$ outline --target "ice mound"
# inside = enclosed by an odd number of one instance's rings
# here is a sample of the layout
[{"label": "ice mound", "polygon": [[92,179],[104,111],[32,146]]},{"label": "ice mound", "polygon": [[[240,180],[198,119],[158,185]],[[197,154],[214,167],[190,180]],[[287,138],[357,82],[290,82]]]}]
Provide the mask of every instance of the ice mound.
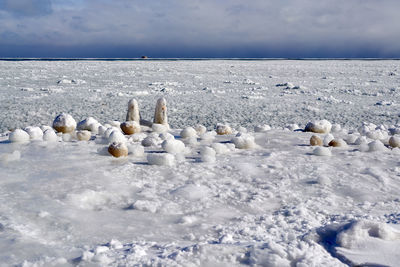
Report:
[{"label": "ice mound", "polygon": [[174,154],[182,153],[185,149],[185,145],[182,141],[173,139],[166,139],[168,140],[164,140],[161,145],[164,150],[169,153]]},{"label": "ice mound", "polygon": [[159,134],[159,138],[162,140],[176,139],[175,138],[172,134],[171,134],[167,132]]},{"label": "ice mound", "polygon": [[102,210],[112,204],[120,201],[115,195],[105,191],[96,191],[88,189],[80,193],[72,193],[67,196],[67,200],[73,205],[81,209],[88,210]]},{"label": "ice mound", "polygon": [[74,131],[77,125],[76,121],[74,120],[72,116],[66,113],[62,113],[56,117],[53,123],[53,127],[57,132],[68,133]]},{"label": "ice mound", "polygon": [[368,145],[368,150],[369,152],[378,151],[385,151],[386,149],[386,148],[382,142],[378,140],[377,140],[370,142]]},{"label": "ice mound", "polygon": [[339,229],[336,239],[337,247],[336,246],[337,253],[346,257],[355,266],[360,266],[365,264],[369,266],[397,266],[400,260],[399,247],[400,249],[400,231],[399,227],[393,228],[397,225],[390,225],[385,223],[363,220],[359,221],[355,221]]},{"label": "ice mound", "polygon": [[31,140],[42,140],[43,138],[43,133],[42,129],[38,127],[29,126],[23,129],[29,134]]},{"label": "ice mound", "polygon": [[20,142],[20,143],[24,142],[28,142],[30,139],[30,138],[29,134],[25,131],[21,129],[15,129],[14,131],[9,134],[9,141],[12,142]]},{"label": "ice mound", "polygon": [[320,146],[316,147],[313,151],[313,154],[319,156],[331,156],[331,153],[330,149],[326,147],[321,147]]},{"label": "ice mound", "polygon": [[207,132],[201,135],[200,138],[204,141],[211,141],[215,139],[215,136],[218,134],[214,131],[211,131]]},{"label": "ice mound", "polygon": [[197,131],[192,127],[187,127],[183,129],[180,134],[181,138],[187,138],[196,137],[197,135]]},{"label": "ice mound", "polygon": [[134,144],[130,144],[126,146],[128,147],[128,149],[132,155],[132,156],[137,157],[143,157],[145,152],[144,147],[141,145],[137,144],[133,145]]},{"label": "ice mound", "polygon": [[149,153],[147,156],[147,160],[150,165],[170,166],[173,166],[175,163],[175,159],[174,155],[167,153]]},{"label": "ice mound", "polygon": [[161,139],[160,139],[157,134],[157,136],[153,135],[150,135],[148,136],[142,140],[141,144],[145,147],[152,147],[157,146],[161,143]]},{"label": "ice mound", "polygon": [[323,133],[329,133],[331,130],[332,126],[330,122],[326,120],[318,120],[320,121],[315,121],[307,123],[306,127],[305,125],[305,130],[306,132]]},{"label": "ice mound", "polygon": [[163,133],[168,131],[168,126],[163,124],[161,124],[153,123],[152,126],[152,131],[158,133]]},{"label": "ice mound", "polygon": [[44,131],[43,136],[43,140],[49,142],[56,142],[58,140],[58,136],[57,135],[54,131],[53,129],[48,129]]},{"label": "ice mound", "polygon": [[204,147],[200,150],[201,160],[201,161],[206,162],[212,163],[216,161],[216,152],[213,148],[209,147]]},{"label": "ice mound", "polygon": [[255,132],[265,132],[271,130],[271,127],[269,125],[265,124],[263,125],[259,125],[255,126],[254,131]]},{"label": "ice mound", "polygon": [[344,148],[347,147],[347,143],[342,139],[340,138],[336,138],[332,140],[328,143],[328,146],[336,147],[340,147]]},{"label": "ice mound", "polygon": [[235,145],[236,148],[241,149],[252,149],[256,147],[254,136],[244,133],[240,133],[232,139],[232,141]]},{"label": "ice mound", "polygon": [[227,154],[234,150],[234,144],[230,144],[214,143],[210,146],[215,150],[216,154]]}]

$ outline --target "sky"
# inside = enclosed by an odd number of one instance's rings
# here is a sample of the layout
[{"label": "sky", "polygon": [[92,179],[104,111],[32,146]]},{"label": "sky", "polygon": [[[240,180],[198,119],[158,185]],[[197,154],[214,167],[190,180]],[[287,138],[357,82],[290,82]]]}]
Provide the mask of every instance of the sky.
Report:
[{"label": "sky", "polygon": [[400,57],[400,0],[395,0],[0,0],[0,57],[67,57],[132,58],[144,55],[151,57],[247,57],[311,58]]}]

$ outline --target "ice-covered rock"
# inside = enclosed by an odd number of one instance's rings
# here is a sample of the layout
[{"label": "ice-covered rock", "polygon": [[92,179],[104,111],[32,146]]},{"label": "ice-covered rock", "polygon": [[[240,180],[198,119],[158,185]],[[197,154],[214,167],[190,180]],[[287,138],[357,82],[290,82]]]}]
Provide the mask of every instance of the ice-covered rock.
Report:
[{"label": "ice-covered rock", "polygon": [[335,137],[331,134],[328,134],[324,136],[323,142],[324,146],[329,146],[329,144],[334,138]]},{"label": "ice-covered rock", "polygon": [[82,131],[77,131],[76,136],[79,141],[89,141],[91,137],[91,132],[87,130],[80,130]]},{"label": "ice-covered rock", "polygon": [[128,108],[126,117],[126,121],[134,121],[139,124],[140,124],[140,116],[138,103],[136,99],[131,99],[128,103]]},{"label": "ice-covered rock", "polygon": [[114,143],[112,142],[122,143],[126,143],[127,140],[126,139],[124,135],[120,131],[116,130],[115,130],[113,131],[112,131],[108,138],[108,143]]},{"label": "ice-covered rock", "polygon": [[305,129],[306,132],[323,133],[329,133],[331,130],[332,126],[330,122],[326,120],[320,120],[316,121],[313,121],[306,124]]},{"label": "ice-covered rock", "polygon": [[38,127],[29,126],[23,129],[29,134],[31,140],[42,140],[43,138],[43,131]]},{"label": "ice-covered rock", "polygon": [[182,153],[185,149],[185,145],[182,141],[173,139],[168,139],[164,141],[163,141],[161,145],[164,150],[169,153],[174,154]]},{"label": "ice-covered rock", "polygon": [[167,110],[167,104],[166,99],[162,97],[157,100],[155,111],[154,118],[153,122],[157,124],[161,124],[168,125]]},{"label": "ice-covered rock", "polygon": [[232,142],[234,143],[236,148],[241,149],[252,149],[256,147],[255,139],[252,135],[244,133],[239,133],[238,135],[233,138],[232,137]]},{"label": "ice-covered rock", "polygon": [[233,150],[234,150],[234,144],[230,144],[214,143],[210,146],[215,150],[216,154],[227,154]]},{"label": "ice-covered rock", "polygon": [[168,129],[168,125],[164,124],[160,124],[154,123],[152,125],[152,131],[158,133],[162,133],[167,132],[169,128]]},{"label": "ice-covered rock", "polygon": [[[77,130],[86,130],[91,131],[96,125],[98,129],[99,124],[100,125],[98,121],[92,117],[89,117],[81,121],[77,124]],[[90,126],[93,124],[95,126]]]},{"label": "ice-covered rock", "polygon": [[207,129],[206,127],[200,124],[199,124],[195,126],[195,129],[198,136],[200,136],[205,133],[206,133]]},{"label": "ice-covered rock", "polygon": [[9,141],[12,142],[20,142],[20,143],[24,142],[28,142],[30,139],[30,138],[29,134],[25,131],[21,129],[16,129],[10,133],[9,136]]},{"label": "ice-covered rock", "polygon": [[218,135],[227,135],[232,134],[232,130],[230,126],[229,125],[219,124],[218,124],[216,128],[216,131]]},{"label": "ice-covered rock", "polygon": [[345,141],[349,144],[355,144],[355,143],[359,136],[358,136],[354,134],[350,134],[345,137]]},{"label": "ice-covered rock", "polygon": [[374,140],[376,141],[371,141],[373,142],[368,143],[368,147],[369,149],[367,150],[371,152],[376,151],[385,151],[386,149],[386,148],[383,143],[379,140]]},{"label": "ice-covered rock", "polygon": [[75,129],[77,125],[76,121],[74,120],[72,116],[66,113],[62,113],[56,117],[53,123],[53,127],[57,132],[68,133],[73,132]]},{"label": "ice-covered rock", "polygon": [[333,133],[337,133],[341,131],[342,129],[341,125],[339,124],[333,124],[331,130]]},{"label": "ice-covered rock", "polygon": [[328,146],[337,147],[347,147],[347,143],[342,139],[340,138],[336,138],[332,140],[328,143]]},{"label": "ice-covered rock", "polygon": [[132,155],[132,156],[137,157],[143,157],[145,152],[144,147],[142,145],[138,144],[131,144],[127,145],[128,147],[128,149]]},{"label": "ice-covered rock", "polygon": [[165,132],[160,134],[159,135],[160,139],[162,140],[175,139],[175,138],[171,133]]},{"label": "ice-covered rock", "polygon": [[330,149],[326,147],[319,146],[317,147],[313,150],[313,154],[319,156],[331,156],[331,151]]},{"label": "ice-covered rock", "polygon": [[271,127],[269,125],[265,124],[263,125],[259,125],[255,126],[254,131],[255,132],[265,132],[271,130]]},{"label": "ice-covered rock", "polygon": [[151,135],[148,136],[142,140],[141,144],[145,147],[150,147],[157,146],[161,143],[161,139],[159,137]]},{"label": "ice-covered rock", "polygon": [[394,148],[396,147],[400,147],[400,137],[396,136],[391,136],[393,137],[390,137],[389,141],[389,145]]},{"label": "ice-covered rock", "polygon": [[311,135],[310,141],[310,145],[313,146],[322,146],[323,144],[323,142],[321,138],[315,135],[313,135],[312,137]]},{"label": "ice-covered rock", "polygon": [[125,143],[119,142],[114,142],[108,146],[108,151],[112,156],[117,157],[124,157],[128,155],[128,149]]},{"label": "ice-covered rock", "polygon": [[214,131],[211,131],[207,132],[201,135],[200,138],[204,141],[211,141],[215,139],[215,136],[218,134]]},{"label": "ice-covered rock", "polygon": [[175,163],[175,159],[174,155],[167,153],[148,153],[147,156],[147,160],[150,165],[173,166]]},{"label": "ice-covered rock", "polygon": [[185,138],[196,137],[197,135],[197,134],[196,130],[192,127],[187,127],[183,129],[180,133],[181,138]]},{"label": "ice-covered rock", "polygon": [[43,140],[49,142],[56,142],[58,139],[58,137],[54,130],[51,128],[52,129],[48,129],[44,131],[43,136]]},{"label": "ice-covered rock", "polygon": [[127,135],[131,135],[136,133],[140,133],[141,132],[141,128],[139,123],[135,121],[128,121],[121,123],[121,125],[120,126],[122,131]]}]

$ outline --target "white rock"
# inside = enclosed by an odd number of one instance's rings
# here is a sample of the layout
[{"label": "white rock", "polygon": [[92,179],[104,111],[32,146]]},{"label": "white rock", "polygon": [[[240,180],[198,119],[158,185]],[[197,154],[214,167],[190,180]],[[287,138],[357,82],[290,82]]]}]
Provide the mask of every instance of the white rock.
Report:
[{"label": "white rock", "polygon": [[42,140],[43,138],[43,131],[38,127],[29,126],[24,129],[29,135],[31,140]]},{"label": "white rock", "polygon": [[255,126],[254,131],[257,132],[265,132],[271,130],[271,127],[269,125],[265,124],[266,125],[259,125]]},{"label": "white rock", "polygon": [[196,137],[197,135],[197,133],[195,129],[191,127],[187,127],[183,129],[180,134],[181,138],[185,138]]},{"label": "white rock", "polygon": [[9,141],[12,142],[20,142],[20,143],[24,142],[28,142],[30,139],[30,138],[29,134],[25,131],[21,129],[15,129],[14,131],[9,134]]},{"label": "white rock", "polygon": [[206,127],[200,124],[196,125],[195,129],[198,136],[202,135],[202,134],[206,133],[207,129]]},{"label": "white rock", "polygon": [[91,132],[87,130],[81,130],[76,133],[77,139],[80,141],[89,141],[91,137]]},{"label": "white rock", "polygon": [[305,130],[306,132],[323,133],[329,133],[331,130],[332,126],[330,122],[326,120],[318,120],[320,121],[315,121],[307,123]]},{"label": "white rock", "polygon": [[370,142],[368,145],[369,150],[368,150],[369,152],[378,151],[385,151],[386,149],[386,148],[383,143],[379,140],[377,140]]},{"label": "white rock", "polygon": [[108,139],[108,143],[114,143],[112,142],[121,143],[126,143],[127,140],[126,139],[124,135],[119,131],[112,131]]},{"label": "white rock", "polygon": [[232,139],[232,141],[235,145],[236,148],[241,149],[252,149],[256,147],[254,136],[247,134],[238,134],[237,136]]},{"label": "white rock", "polygon": [[43,134],[43,140],[49,142],[56,142],[58,139],[58,137],[54,130],[51,128],[46,130],[45,130]]},{"label": "white rock", "polygon": [[173,166],[175,163],[175,159],[174,155],[167,153],[148,153],[147,158],[148,163],[151,165],[152,165]]},{"label": "white rock", "polygon": [[331,156],[331,150],[329,148],[325,147],[317,146],[319,147],[317,147],[313,150],[313,154],[319,156]]},{"label": "white rock", "polygon": [[90,125],[93,124],[99,124],[97,120],[96,121],[93,117],[89,117],[81,121],[77,124],[77,130],[86,130],[90,131],[91,129]]},{"label": "white rock", "polygon": [[169,153],[174,154],[182,153],[183,152],[185,148],[185,144],[182,141],[173,139],[168,139],[164,141],[163,141],[161,145],[164,150]]}]

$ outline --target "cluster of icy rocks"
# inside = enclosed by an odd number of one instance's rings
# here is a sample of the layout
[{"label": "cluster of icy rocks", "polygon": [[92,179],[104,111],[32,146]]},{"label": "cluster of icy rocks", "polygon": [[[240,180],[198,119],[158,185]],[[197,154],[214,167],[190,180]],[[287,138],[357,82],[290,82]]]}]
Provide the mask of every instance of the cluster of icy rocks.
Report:
[{"label": "cluster of icy rocks", "polygon": [[398,150],[400,147],[400,125],[384,126],[386,125],[377,125],[370,123],[363,123],[357,130],[352,130],[342,129],[340,125],[336,124],[332,125],[328,120],[321,120],[317,121],[309,122],[304,129],[305,131],[320,134],[311,136],[310,141],[310,146],[317,146],[313,152],[315,155],[326,156],[331,156],[331,151],[329,147],[347,148],[349,145],[358,146],[359,151],[365,152],[380,151],[385,151],[391,148]]}]

